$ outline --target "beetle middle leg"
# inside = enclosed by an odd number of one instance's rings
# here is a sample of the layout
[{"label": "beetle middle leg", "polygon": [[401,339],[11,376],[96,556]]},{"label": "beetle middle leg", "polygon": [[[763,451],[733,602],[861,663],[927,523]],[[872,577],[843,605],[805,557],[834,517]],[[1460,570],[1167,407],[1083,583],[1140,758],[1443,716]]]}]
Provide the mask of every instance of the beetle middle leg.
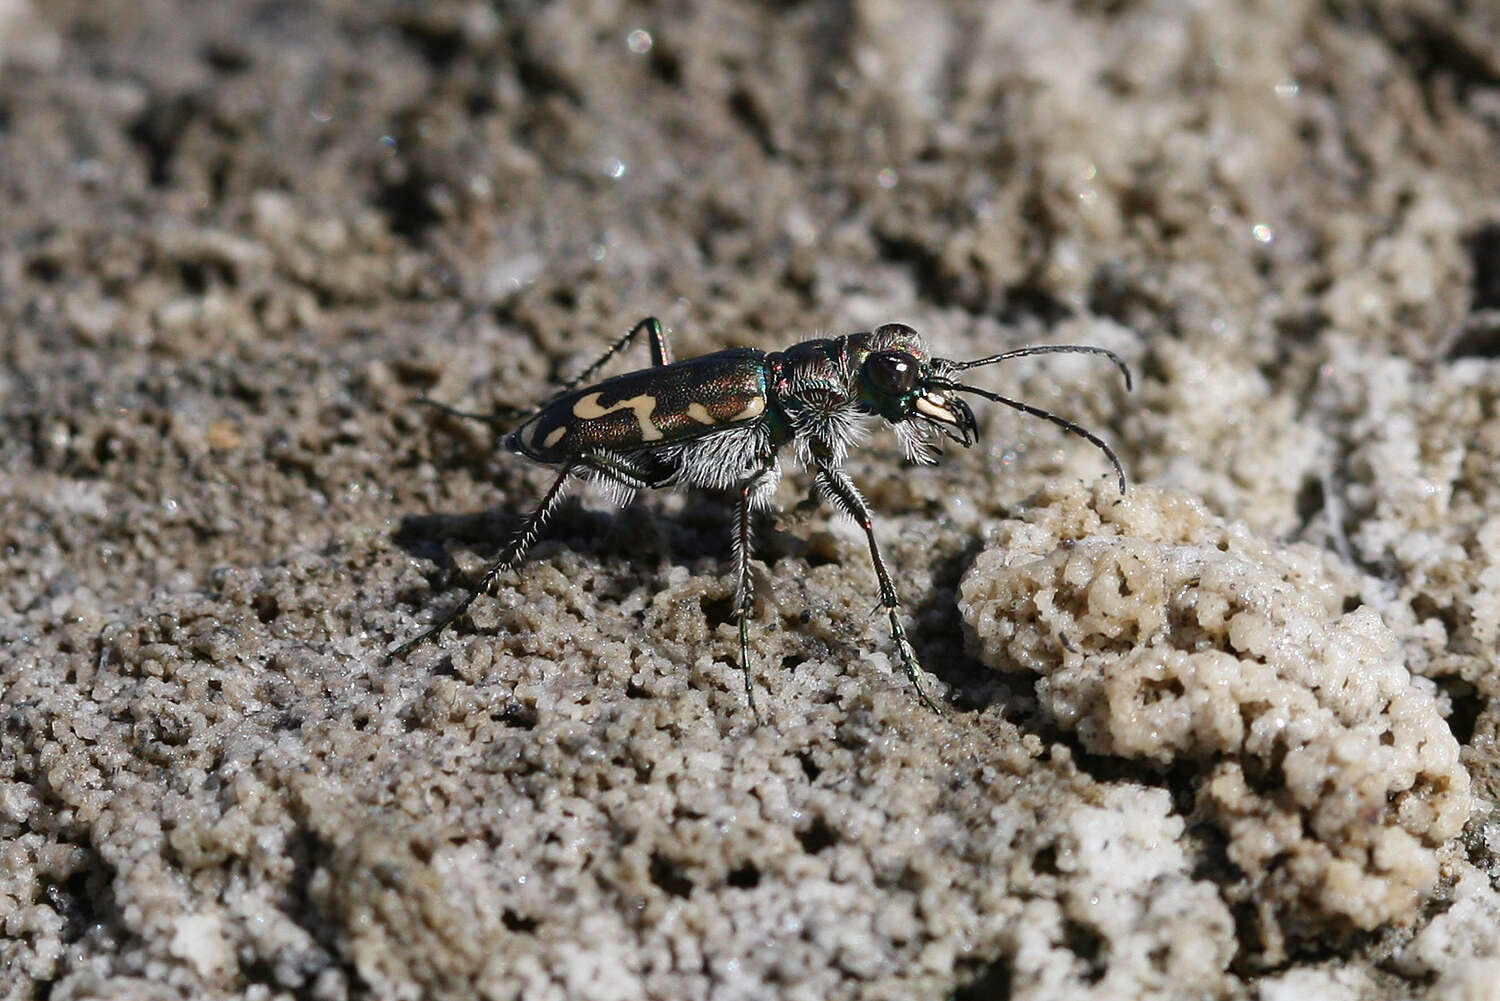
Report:
[{"label": "beetle middle leg", "polygon": [[775,465],[770,462],[740,485],[733,548],[736,565],[736,600],[741,662],[746,697],[751,711],[757,722],[761,721],[753,690],[753,674],[751,670],[748,629],[754,601],[754,586],[750,563],[753,545],[752,519],[754,511],[768,501],[779,478]]},{"label": "beetle middle leg", "polygon": [[839,469],[827,462],[819,461],[817,465],[816,485],[835,507],[852,517],[865,533],[880,592],[881,605],[888,615],[893,639],[897,646],[904,670],[922,701],[935,712],[942,712],[928,695],[919,678],[920,666],[900,620],[899,611],[899,599],[879,549],[873,528],[873,521],[868,507],[852,480]]}]

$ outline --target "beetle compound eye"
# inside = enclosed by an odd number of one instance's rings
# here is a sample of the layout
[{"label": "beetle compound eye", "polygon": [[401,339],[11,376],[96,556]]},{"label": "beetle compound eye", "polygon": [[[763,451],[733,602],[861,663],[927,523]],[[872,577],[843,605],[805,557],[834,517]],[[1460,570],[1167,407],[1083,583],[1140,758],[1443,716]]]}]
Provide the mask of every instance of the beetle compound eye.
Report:
[{"label": "beetle compound eye", "polygon": [[913,389],[919,377],[919,366],[915,358],[904,352],[882,352],[870,356],[864,365],[865,372],[873,388],[882,393],[897,396],[904,395]]}]

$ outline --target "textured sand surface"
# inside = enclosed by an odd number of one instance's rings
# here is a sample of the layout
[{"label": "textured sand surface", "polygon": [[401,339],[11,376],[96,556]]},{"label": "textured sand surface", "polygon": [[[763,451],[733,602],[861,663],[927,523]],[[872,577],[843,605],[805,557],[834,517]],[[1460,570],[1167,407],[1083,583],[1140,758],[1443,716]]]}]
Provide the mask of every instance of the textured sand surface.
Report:
[{"label": "textured sand surface", "polygon": [[[1500,977],[1500,7],[1455,1],[1092,3],[325,3],[0,0],[0,998],[1051,999],[1074,998],[1487,999]],[[934,468],[905,468],[888,433],[852,457],[941,715],[922,706],[899,669],[858,528],[797,507],[808,479],[790,474],[759,540],[753,643],[761,727],[741,691],[725,498],[699,493],[650,494],[617,513],[587,491],[561,509],[528,563],[444,637],[398,662],[383,653],[449,607],[547,487],[548,474],[496,449],[493,431],[419,406],[422,394],[476,411],[533,403],[646,314],[663,317],[678,357],[907,321],[949,358],[971,358],[1025,343],[1098,343],[1131,362],[1135,393],[1099,358],[1047,355],[978,374],[984,386],[1081,421],[1116,447],[1137,486],[1122,500],[1099,451],[1045,423],[976,400],[985,439]]]}]

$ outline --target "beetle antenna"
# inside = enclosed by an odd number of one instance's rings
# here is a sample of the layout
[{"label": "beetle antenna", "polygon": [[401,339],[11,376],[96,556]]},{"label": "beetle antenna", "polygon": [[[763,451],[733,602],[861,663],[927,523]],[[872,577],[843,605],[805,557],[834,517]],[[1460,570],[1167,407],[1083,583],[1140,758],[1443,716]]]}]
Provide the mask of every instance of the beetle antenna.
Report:
[{"label": "beetle antenna", "polygon": [[[974,394],[994,402],[1000,403],[1019,411],[1047,421],[1089,442],[1101,450],[1113,465],[1121,495],[1126,492],[1126,479],[1122,464],[1113,450],[1102,438],[1078,424],[1053,412],[976,387],[947,380],[934,380],[932,385],[942,389]],[[1095,349],[1100,353],[1110,354],[1103,349]],[[992,360],[999,360],[1003,355]]]},{"label": "beetle antenna", "polygon": [[1102,347],[1091,345],[1034,345],[1005,352],[976,360],[960,362],[951,362],[952,371],[960,371],[989,365],[1015,358],[1048,353],[1067,353],[1094,354],[1106,357],[1118,367],[1123,375],[1127,391],[1132,389],[1132,375],[1126,362],[1114,352]]}]

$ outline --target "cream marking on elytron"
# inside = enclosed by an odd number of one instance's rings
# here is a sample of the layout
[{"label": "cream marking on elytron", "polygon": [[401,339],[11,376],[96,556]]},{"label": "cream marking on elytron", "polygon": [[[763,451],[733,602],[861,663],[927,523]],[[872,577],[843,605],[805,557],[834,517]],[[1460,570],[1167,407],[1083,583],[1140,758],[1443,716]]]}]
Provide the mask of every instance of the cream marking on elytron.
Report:
[{"label": "cream marking on elytron", "polygon": [[606,408],[598,405],[603,393],[593,393],[578,400],[573,407],[573,415],[584,420],[595,420],[621,410],[629,410],[633,412],[640,426],[641,438],[644,442],[662,439],[662,433],[651,421],[651,416],[657,407],[657,397],[649,395],[643,395],[623,400]]},{"label": "cream marking on elytron", "polygon": [[[924,704],[936,710],[921,681],[919,663],[898,614],[900,602],[875,537],[872,516],[854,481],[840,468],[849,451],[861,443],[867,425],[879,421],[893,432],[911,464],[935,464],[943,439],[967,448],[979,440],[979,427],[964,395],[973,395],[1047,421],[1101,449],[1112,465],[1122,494],[1126,488],[1123,466],[1109,445],[1091,431],[1050,411],[960,381],[960,373],[1011,359],[1049,353],[1100,354],[1120,368],[1130,389],[1130,371],[1121,357],[1099,346],[1051,345],[1025,347],[966,362],[934,357],[916,330],[895,322],[868,332],[806,341],[774,353],[739,347],[674,364],[660,321],[648,317],[614,342],[600,358],[502,437],[505,448],[559,471],[551,486],[516,534],[459,603],[422,632],[390,651],[397,657],[444,630],[522,561],[574,477],[602,483],[620,504],[641,489],[684,485],[732,490],[738,501],[733,538],[740,661],[747,703],[759,721],[750,661],[749,621],[753,611],[752,514],[769,506],[781,474],[778,455],[787,444],[811,475],[813,496],[853,519],[865,535],[883,609],[905,673]],[[648,335],[653,367],[584,385],[643,331]],[[599,424],[598,419],[623,409],[633,411],[640,429]],[[434,403],[448,414],[498,423],[508,419],[502,414],[472,414]],[[650,420],[659,407],[672,421],[670,438]],[[719,422],[711,416],[745,399],[739,414]],[[623,400],[607,408],[599,405],[605,395]]]},{"label": "cream marking on elytron", "polygon": [[730,423],[745,421],[755,418],[764,412],[766,404],[765,397],[758,396],[750,399],[743,410],[729,419]]}]

